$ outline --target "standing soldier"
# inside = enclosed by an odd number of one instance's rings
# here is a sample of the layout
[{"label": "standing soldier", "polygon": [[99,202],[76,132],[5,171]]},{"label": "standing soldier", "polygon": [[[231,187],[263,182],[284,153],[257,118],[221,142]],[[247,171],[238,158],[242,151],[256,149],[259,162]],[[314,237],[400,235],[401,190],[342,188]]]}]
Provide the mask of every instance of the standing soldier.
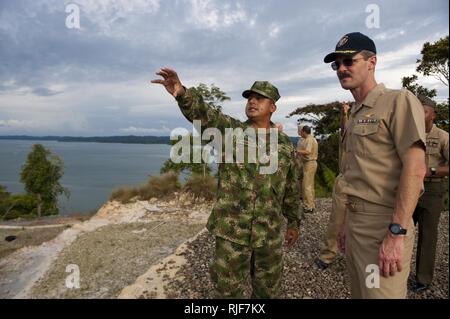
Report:
[{"label": "standing soldier", "polygon": [[425,162],[425,129],[424,110],[417,98],[407,90],[391,90],[375,81],[375,69],[377,61],[375,44],[370,38],[356,31],[343,36],[338,42],[334,51],[324,58],[324,63],[331,63],[343,89],[350,90],[355,100],[343,138],[344,160],[343,175],[344,181],[343,192],[347,197],[347,205],[344,226],[339,236],[338,245],[345,250],[347,268],[350,276],[352,298],[405,298],[414,240],[414,225],[412,219],[413,212],[420,194],[426,169]]},{"label": "standing soldier", "polygon": [[194,89],[185,89],[174,70],[163,68],[156,74],[163,77],[163,80],[153,80],[152,83],[162,84],[170,94],[174,96],[183,115],[191,121],[201,120],[202,131],[207,128],[216,128],[224,136],[226,129],[238,128],[245,130],[250,128],[266,130],[273,128],[267,137],[275,131],[277,135],[278,147],[278,168],[274,174],[260,174],[259,163],[251,163],[246,156],[245,163],[220,163],[218,169],[219,177],[217,199],[206,227],[216,238],[215,258],[211,268],[211,278],[221,298],[243,298],[247,276],[251,275],[253,291],[252,296],[256,298],[274,298],[278,295],[281,282],[282,268],[282,248],[283,238],[282,233],[283,215],[287,220],[287,229],[285,237],[288,247],[297,241],[302,208],[299,203],[298,170],[294,157],[295,150],[287,135],[277,130],[270,120],[272,114],[276,109],[276,103],[280,97],[277,88],[266,81],[256,81],[250,89],[243,92],[243,97],[247,99],[246,114],[248,119],[245,123],[223,114],[207,105]]},{"label": "standing soldier", "polygon": [[315,174],[317,170],[318,146],[317,140],[311,135],[311,128],[305,125],[301,128],[300,132],[301,138],[299,147],[297,150],[301,160],[303,173],[302,186],[303,207],[305,213],[313,213],[315,209],[315,193],[314,184]]},{"label": "standing soldier", "polygon": [[[344,184],[343,175],[342,176],[343,158],[342,144],[340,141],[339,146],[339,173],[335,180],[332,193],[332,207],[326,232],[319,259],[316,260],[316,264],[319,269],[322,270],[326,269],[332,263],[336,257],[338,252],[337,239],[338,234],[344,222],[346,197],[342,192]],[[348,115],[350,107],[348,103],[343,103],[341,108],[340,129],[341,142],[346,124],[348,120]]]},{"label": "standing soldier", "polygon": [[437,128],[434,122],[436,114],[434,109],[436,105],[433,101],[425,96],[419,95],[418,97],[424,108],[425,114],[426,142],[426,160],[428,169],[424,181],[425,192],[420,198],[413,215],[414,221],[419,226],[418,233],[418,242],[416,260],[416,282],[413,289],[417,293],[428,289],[432,281],[434,270],[435,256],[438,233],[438,227],[440,215],[443,208],[443,203],[446,186],[444,179],[449,173],[449,133],[441,129]]}]

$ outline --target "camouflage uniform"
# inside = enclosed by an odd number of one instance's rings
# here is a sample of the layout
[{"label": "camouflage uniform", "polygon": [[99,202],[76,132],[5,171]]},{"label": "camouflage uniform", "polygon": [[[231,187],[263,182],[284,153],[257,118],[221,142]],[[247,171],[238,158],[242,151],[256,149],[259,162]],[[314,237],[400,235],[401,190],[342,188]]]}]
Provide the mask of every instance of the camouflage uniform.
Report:
[{"label": "camouflage uniform", "polygon": [[[295,150],[287,135],[278,132],[278,170],[273,174],[260,174],[260,163],[249,163],[247,157],[244,163],[236,163],[236,157],[232,163],[220,163],[218,169],[219,177],[217,199],[206,227],[216,238],[216,256],[211,268],[211,277],[221,297],[239,298],[243,295],[247,275],[251,273],[254,297],[267,298],[277,297],[282,270],[282,246],[283,236],[282,232],[283,216],[287,219],[288,227],[298,229],[302,212],[299,203],[298,165],[295,160]],[[202,131],[211,127],[219,129],[224,136],[225,128],[240,128],[244,130],[251,127],[250,121],[242,122],[226,115],[208,106],[194,89],[187,89],[184,95],[177,97],[178,104],[184,116],[190,121],[201,120]],[[267,82],[256,82],[251,90],[265,96],[275,96],[279,93],[270,90],[275,87]],[[251,143],[249,138],[244,144],[245,155]],[[248,95],[249,91],[244,91],[243,96]],[[266,143],[266,152],[270,143]]]}]

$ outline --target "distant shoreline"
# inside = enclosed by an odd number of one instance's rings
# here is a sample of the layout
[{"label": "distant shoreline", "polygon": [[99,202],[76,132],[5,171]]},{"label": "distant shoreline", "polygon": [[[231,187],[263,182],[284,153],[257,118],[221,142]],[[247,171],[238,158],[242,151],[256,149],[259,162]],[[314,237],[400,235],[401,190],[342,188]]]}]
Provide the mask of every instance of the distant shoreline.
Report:
[{"label": "distant shoreline", "polygon": [[[132,135],[124,136],[115,136],[93,137],[81,137],[59,136],[39,136],[17,135],[13,135],[9,136],[0,136],[0,140],[13,140],[36,141],[47,141],[68,142],[111,143],[134,144],[159,144],[170,145],[171,143],[170,136],[136,136]],[[299,137],[289,137],[293,144],[296,145]]]},{"label": "distant shoreline", "polygon": [[0,136],[0,140],[14,140],[37,141],[46,141],[69,142],[82,142],[111,143],[134,144],[163,144],[170,145],[170,136],[136,136],[132,135],[124,136],[116,136],[94,137],[81,137],[59,136],[39,136],[17,135],[12,135],[10,136]]}]

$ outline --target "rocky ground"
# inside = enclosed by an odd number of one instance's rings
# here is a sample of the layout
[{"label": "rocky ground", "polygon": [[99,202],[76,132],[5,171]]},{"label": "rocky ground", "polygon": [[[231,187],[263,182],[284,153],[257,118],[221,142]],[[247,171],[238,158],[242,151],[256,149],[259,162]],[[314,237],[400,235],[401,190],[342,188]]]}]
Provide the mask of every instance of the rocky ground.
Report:
[{"label": "rocky ground", "polygon": [[[71,246],[64,250],[45,275],[32,289],[30,297],[35,298],[113,298],[117,297],[124,287],[131,284],[152,265],[173,252],[183,241],[199,232],[203,228],[203,224],[182,224],[175,222],[157,222],[135,223],[103,226],[94,232],[86,233],[75,241]],[[65,284],[65,278],[70,274],[66,272],[67,265],[77,265],[80,273],[80,289],[68,289]]]},{"label": "rocky ground", "polygon": [[[209,278],[208,268],[213,256],[214,240],[204,228],[211,206],[208,202],[194,203],[189,199],[179,197],[169,202],[163,201],[137,202],[125,205],[110,201],[90,220],[71,225],[69,229],[57,227],[41,229],[37,228],[27,229],[30,235],[27,242],[25,235],[19,235],[25,246],[13,252],[8,252],[13,242],[0,244],[0,252],[7,252],[0,260],[0,298],[214,298],[213,288]],[[345,261],[341,256],[325,271],[318,270],[314,264],[325,230],[331,206],[331,199],[317,199],[317,213],[306,215],[298,243],[293,247],[285,250],[284,271],[281,298],[348,298],[349,294],[345,268]],[[431,290],[420,294],[409,293],[409,298],[448,298],[448,244],[448,211],[441,215],[435,277]],[[80,272],[80,289],[70,289],[66,287],[67,265],[77,265]],[[1,229],[0,235],[13,231]],[[415,275],[413,266],[411,278]],[[24,231],[16,228],[16,232]],[[41,244],[48,238],[52,239]]]},{"label": "rocky ground", "polygon": [[[26,228],[27,232],[36,232],[29,241],[29,245],[22,247],[0,259],[0,298],[115,298],[124,287],[134,282],[136,278],[153,264],[168,255],[185,240],[195,235],[204,226],[211,204],[195,201],[187,195],[182,194],[169,201],[159,201],[155,199],[149,202],[136,202],[124,205],[114,202],[108,202],[89,220],[74,224],[56,234],[54,238],[41,244],[39,237],[44,237],[44,232],[51,238],[49,230],[54,228]],[[70,289],[66,288],[66,279],[73,272],[65,267],[75,265],[79,268],[80,275],[80,289]],[[5,250],[14,248],[15,242],[4,242]],[[10,234],[22,229],[6,229],[6,233]],[[20,235],[21,240],[26,236]]]},{"label": "rocky ground", "polygon": [[[328,199],[319,199],[316,214],[308,214],[302,226],[299,240],[295,247],[285,250],[284,271],[280,298],[349,298],[348,279],[346,275],[344,257],[340,257],[325,271],[318,270],[314,263],[319,253],[319,248],[325,228],[332,202]],[[213,287],[208,274],[208,266],[213,259],[214,238],[205,232],[188,244],[185,250],[178,253],[187,260],[179,269],[178,274],[165,282],[166,295],[171,298],[214,298]],[[442,298],[448,299],[449,244],[448,239],[448,212],[444,212],[441,216],[434,283],[430,290],[420,294],[409,293],[408,298],[417,299]],[[141,297],[147,298],[152,295],[142,294]],[[410,277],[414,279],[414,266]],[[415,256],[412,262],[414,264]]]}]

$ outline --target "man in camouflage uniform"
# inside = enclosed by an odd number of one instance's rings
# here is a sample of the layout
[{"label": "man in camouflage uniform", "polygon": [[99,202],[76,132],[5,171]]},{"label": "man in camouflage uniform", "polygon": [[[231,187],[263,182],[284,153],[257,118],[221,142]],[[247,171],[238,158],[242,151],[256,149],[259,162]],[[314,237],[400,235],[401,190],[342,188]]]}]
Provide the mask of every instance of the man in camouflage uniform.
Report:
[{"label": "man in camouflage uniform", "polygon": [[[250,273],[254,298],[276,298],[279,292],[282,270],[282,246],[283,240],[282,231],[283,217],[287,219],[287,228],[285,239],[289,247],[297,241],[299,225],[302,211],[299,202],[298,168],[295,159],[295,150],[287,135],[278,131],[277,135],[278,163],[277,170],[272,174],[260,174],[260,162],[252,163],[247,159],[242,163],[220,163],[218,169],[219,175],[217,199],[206,227],[216,238],[215,258],[211,268],[211,278],[220,296],[224,298],[241,298],[244,294],[245,284]],[[164,78],[151,82],[162,84],[171,95],[175,97],[182,113],[190,121],[201,120],[201,129],[217,128],[224,137],[227,128],[242,128],[275,129],[275,125],[270,120],[271,115],[276,109],[275,103],[280,97],[277,88],[267,81],[256,81],[251,89],[243,92],[243,97],[247,98],[246,113],[248,120],[243,123],[208,106],[194,89],[185,89],[174,70],[164,68],[156,73]],[[245,149],[249,148],[251,143],[250,138],[243,142]],[[232,156],[236,157],[235,150]],[[265,134],[268,139],[270,134]]]}]

